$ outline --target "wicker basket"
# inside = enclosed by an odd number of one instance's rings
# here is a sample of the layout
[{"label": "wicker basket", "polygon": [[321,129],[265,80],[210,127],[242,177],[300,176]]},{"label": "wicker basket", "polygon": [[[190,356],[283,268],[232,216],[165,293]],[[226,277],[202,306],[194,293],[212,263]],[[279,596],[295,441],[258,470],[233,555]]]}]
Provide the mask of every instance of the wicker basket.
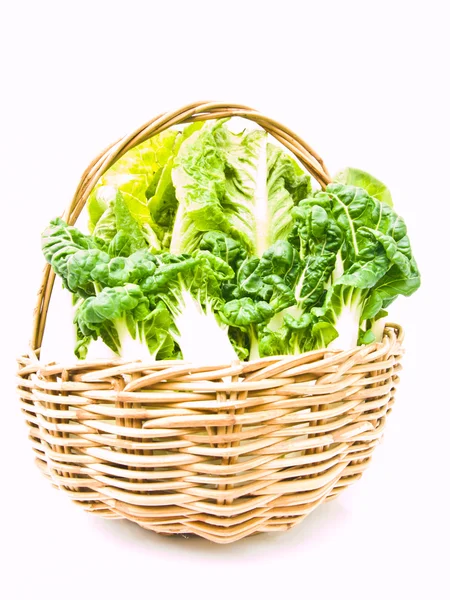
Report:
[{"label": "wicker basket", "polygon": [[[258,532],[283,531],[302,521],[311,511],[361,477],[383,432],[386,418],[392,406],[400,366],[402,331],[398,325],[386,325],[384,341],[344,351],[317,350],[295,357],[273,357],[211,368],[177,361],[132,362],[116,359],[102,361],[40,364],[39,351],[55,274],[47,266],[39,292],[30,351],[19,359],[18,386],[20,400],[39,468],[51,482],[86,510],[108,518],[125,518],[156,532],[170,534],[195,534],[219,543],[229,543]],[[73,225],[100,176],[128,150],[172,125],[235,115],[255,121],[293,152],[323,188],[331,180],[319,156],[291,130],[247,107],[220,103],[196,103],[156,118],[110,147],[94,160],[83,175],[65,218]]]}]

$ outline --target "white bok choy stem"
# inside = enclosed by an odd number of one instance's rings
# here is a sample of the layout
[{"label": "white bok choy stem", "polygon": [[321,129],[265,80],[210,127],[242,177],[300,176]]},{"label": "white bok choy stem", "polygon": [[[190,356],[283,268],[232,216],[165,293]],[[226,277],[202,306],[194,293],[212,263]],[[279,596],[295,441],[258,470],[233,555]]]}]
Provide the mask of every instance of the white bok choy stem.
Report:
[{"label": "white bok choy stem", "polygon": [[219,324],[212,309],[208,306],[204,310],[200,303],[193,297],[189,291],[183,288],[181,292],[180,303],[172,313],[178,334],[172,334],[179,346],[186,361],[206,365],[217,365],[226,364],[239,360],[228,337],[228,327]]}]

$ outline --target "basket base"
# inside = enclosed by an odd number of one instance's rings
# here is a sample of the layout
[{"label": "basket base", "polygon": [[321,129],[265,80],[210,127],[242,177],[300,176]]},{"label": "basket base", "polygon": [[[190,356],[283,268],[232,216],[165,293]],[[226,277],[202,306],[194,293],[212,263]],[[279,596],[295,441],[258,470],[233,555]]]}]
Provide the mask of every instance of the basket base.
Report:
[{"label": "basket base", "polygon": [[[353,473],[347,476],[345,468],[341,478],[327,493],[323,494],[312,503],[295,505],[291,499],[291,506],[277,507],[261,507],[239,517],[196,520],[184,517],[184,523],[180,523],[182,516],[167,518],[136,517],[133,513],[133,507],[129,506],[130,512],[126,513],[123,506],[108,498],[102,500],[88,501],[83,498],[83,493],[92,496],[92,491],[80,492],[55,483],[46,463],[40,459],[36,459],[36,463],[43,475],[50,480],[54,488],[63,490],[71,499],[75,503],[85,511],[106,519],[127,520],[136,524],[143,529],[168,537],[189,539],[200,537],[219,544],[229,544],[244,538],[264,533],[287,531],[300,523],[316,508],[321,504],[333,500],[349,485],[361,478],[363,472]],[[358,467],[363,470],[367,467],[370,461],[370,457],[358,463]]]}]

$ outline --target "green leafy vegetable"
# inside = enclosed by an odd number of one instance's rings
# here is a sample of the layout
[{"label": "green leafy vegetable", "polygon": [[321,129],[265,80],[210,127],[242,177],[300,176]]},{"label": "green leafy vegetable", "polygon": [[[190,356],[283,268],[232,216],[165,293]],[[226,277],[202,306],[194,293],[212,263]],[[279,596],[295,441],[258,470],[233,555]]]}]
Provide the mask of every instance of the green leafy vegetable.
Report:
[{"label": "green leafy vegetable", "polygon": [[225,118],[216,122],[198,123],[161,133],[126,153],[103,175],[87,201],[90,236],[56,218],[42,234],[43,255],[75,299],[76,356],[86,358],[93,340],[102,340],[114,353],[147,360],[182,358],[188,362],[216,365],[266,356],[297,354],[325,347],[344,349],[381,340],[388,307],[400,295],[409,296],[420,286],[420,276],[403,219],[393,210],[391,195],[385,185],[367,173],[353,168],[343,170],[325,190],[313,192],[309,177],[288,153],[269,141],[268,133],[259,129],[234,134]]},{"label": "green leafy vegetable", "polygon": [[50,222],[49,226],[42,234],[42,251],[47,262],[50,263],[55,273],[62,278],[67,288],[67,264],[70,257],[80,250],[84,250],[97,248],[95,240],[90,236],[86,236],[74,227],[68,226],[61,218],[56,218]]},{"label": "green leafy vegetable", "polygon": [[178,200],[176,196],[176,191],[172,181],[172,172],[175,158],[179,151],[182,143],[194,133],[203,127],[203,122],[197,122],[189,125],[181,132],[175,138],[171,154],[165,163],[159,169],[156,173],[146,191],[146,196],[148,199],[148,206],[152,220],[157,227],[161,241],[162,247],[167,248],[170,246],[173,226],[178,206]]},{"label": "green leafy vegetable", "polygon": [[[374,318],[379,311],[385,308],[400,294],[409,296],[420,286],[420,276],[412,254],[405,223],[388,205],[377,200],[361,188],[339,184],[330,184],[325,192],[318,194],[319,198],[325,196],[332,200],[332,213],[343,233],[343,242],[337,258],[337,267],[332,277],[332,285],[328,290],[322,309],[323,319],[333,325],[340,334],[333,345],[346,349],[357,345],[358,338],[362,340],[360,329],[367,325],[364,321]],[[372,338],[366,331],[365,339]]]},{"label": "green leafy vegetable", "polygon": [[387,187],[380,181],[368,173],[358,169],[348,167],[337,174],[334,179],[335,182],[358,187],[365,189],[370,196],[392,207],[393,205],[391,193]]},{"label": "green leafy vegetable", "polygon": [[213,231],[208,231],[200,238],[199,247],[202,250],[206,250],[219,257],[232,267],[235,271],[240,267],[247,254],[246,250],[240,242],[220,231],[212,230]]},{"label": "green leafy vegetable", "polygon": [[126,345],[129,332],[132,339],[141,342],[143,338],[142,323],[149,311],[148,301],[143,294],[141,288],[135,284],[127,284],[123,286],[112,288],[105,288],[96,295],[83,300],[77,308],[75,316],[75,323],[83,344],[79,346],[79,350],[86,345],[84,340],[91,338],[96,340],[100,335],[104,342],[116,353]]},{"label": "green leafy vegetable", "polygon": [[214,313],[223,303],[221,292],[221,283],[233,277],[234,273],[230,266],[223,260],[206,251],[198,250],[191,256],[182,256],[162,255],[160,264],[154,274],[148,277],[142,284],[142,289],[153,302],[160,301],[164,303],[172,317],[174,326],[171,330],[171,334],[181,349],[184,359],[189,361],[202,360],[209,364],[220,364],[238,359],[227,335],[227,327],[217,321]]},{"label": "green leafy vegetable", "polygon": [[[331,183],[324,192],[318,192],[292,210],[296,222],[289,239],[298,251],[298,267],[291,272],[296,275],[290,283],[296,301],[276,315],[260,332],[260,354],[294,354],[329,346],[346,349],[379,339],[380,332],[377,322],[385,316],[384,310],[399,294],[410,295],[420,284],[420,277],[411,250],[404,221],[387,205],[370,196],[363,188]],[[247,283],[246,290],[251,296],[251,289]],[[249,279],[255,289],[256,283]]]},{"label": "green leafy vegetable", "polygon": [[251,361],[252,360],[260,357],[258,336],[259,325],[267,322],[274,315],[274,311],[270,305],[264,301],[255,301],[248,297],[245,297],[227,302],[220,311],[220,318],[224,323],[240,330],[248,336],[250,347],[249,356]]},{"label": "green leafy vegetable", "polygon": [[96,187],[88,200],[87,206],[91,233],[96,229],[99,220],[108,208],[109,203],[102,188],[106,186],[116,191],[120,191],[133,217],[141,224],[150,222],[150,214],[148,210],[145,193],[157,171],[165,164],[172,154],[173,148],[178,132],[172,130],[168,130],[150,139],[129,151],[114,164],[100,179]]},{"label": "green leafy vegetable", "polygon": [[261,256],[277,239],[286,239],[290,232],[292,224],[289,214],[290,209],[309,193],[310,187],[309,179],[294,160],[275,146],[267,143],[267,134],[259,130],[234,134],[227,128],[225,120],[210,123],[183,143],[174,164],[172,175],[179,203],[172,236],[171,253],[191,252],[198,248],[204,232],[219,231],[239,241],[249,253]]},{"label": "green leafy vegetable", "polygon": [[111,243],[117,233],[122,237],[114,242],[124,253],[123,247],[127,248],[123,234],[124,226],[118,221],[125,219],[128,231],[135,230],[132,234],[141,247],[147,246],[156,251],[169,246],[174,216],[178,203],[175,196],[175,192],[171,179],[173,161],[183,141],[202,126],[202,123],[196,123],[187,127],[181,132],[169,130],[157,135],[129,151],[112,166],[101,178],[88,200],[89,227],[92,233]]}]

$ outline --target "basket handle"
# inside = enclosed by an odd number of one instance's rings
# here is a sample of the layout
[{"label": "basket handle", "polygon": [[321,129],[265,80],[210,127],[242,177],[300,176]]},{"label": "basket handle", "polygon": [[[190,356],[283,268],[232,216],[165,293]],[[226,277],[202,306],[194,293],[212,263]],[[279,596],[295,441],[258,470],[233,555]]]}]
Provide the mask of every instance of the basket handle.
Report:
[{"label": "basket handle", "polygon": [[[172,126],[202,120],[206,120],[237,116],[252,120],[263,128],[295,155],[305,168],[323,188],[332,180],[321,158],[308,144],[292,131],[278,122],[244,105],[218,102],[195,102],[177,110],[159,115],[128,135],[106,148],[92,161],[83,174],[72,200],[63,217],[72,226],[79,216],[91,192],[103,174],[129,150]],[[40,349],[55,275],[48,263],[44,270],[41,285],[38,292],[37,304],[34,311],[32,337],[30,343],[33,350]]]}]

